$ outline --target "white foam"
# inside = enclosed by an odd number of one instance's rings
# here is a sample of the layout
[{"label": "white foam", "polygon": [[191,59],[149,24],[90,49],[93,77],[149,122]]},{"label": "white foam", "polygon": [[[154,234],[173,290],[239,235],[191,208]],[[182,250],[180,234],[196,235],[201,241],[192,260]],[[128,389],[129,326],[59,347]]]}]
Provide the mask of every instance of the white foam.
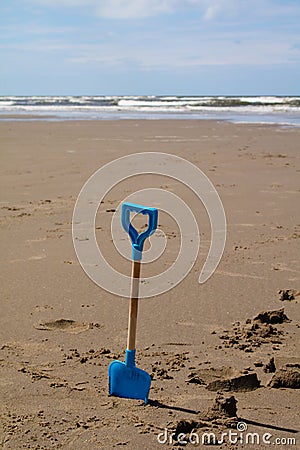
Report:
[{"label": "white foam", "polygon": [[77,96],[68,95],[64,96],[0,96],[0,116],[9,113],[13,114],[44,115],[50,114],[58,117],[69,118],[99,119],[104,118],[145,118],[149,119],[158,117],[167,118],[197,118],[226,119],[231,118],[235,121],[256,121],[261,122],[266,119],[269,123],[272,119],[277,123],[289,123],[295,125],[300,124],[300,97],[251,96],[231,97],[219,96],[215,97],[209,96],[155,96]]}]

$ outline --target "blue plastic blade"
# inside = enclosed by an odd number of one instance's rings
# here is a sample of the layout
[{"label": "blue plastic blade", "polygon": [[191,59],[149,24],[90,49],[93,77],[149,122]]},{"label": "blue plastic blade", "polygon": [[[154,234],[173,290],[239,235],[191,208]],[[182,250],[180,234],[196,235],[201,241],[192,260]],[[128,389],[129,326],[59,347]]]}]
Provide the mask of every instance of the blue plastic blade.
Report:
[{"label": "blue plastic blade", "polygon": [[111,362],[108,369],[109,379],[109,394],[119,397],[126,398],[143,400],[147,405],[151,382],[151,376],[145,371],[136,367],[134,361],[135,350],[131,351],[126,349],[126,361],[122,362],[117,360]]}]

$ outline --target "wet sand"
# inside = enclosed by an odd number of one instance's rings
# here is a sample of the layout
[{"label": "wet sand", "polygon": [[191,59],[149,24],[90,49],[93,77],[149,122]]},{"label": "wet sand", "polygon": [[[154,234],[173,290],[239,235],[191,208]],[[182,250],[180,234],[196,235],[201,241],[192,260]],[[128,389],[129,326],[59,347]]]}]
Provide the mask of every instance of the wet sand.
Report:
[{"label": "wet sand", "polygon": [[[29,448],[34,449],[107,449],[122,446],[128,449],[181,448],[179,444],[160,444],[156,437],[167,429],[169,439],[172,432],[189,434],[194,428],[200,437],[204,432],[213,431],[219,436],[222,431],[236,428],[236,421],[247,423],[249,432],[273,435],[269,440],[294,438],[299,441],[297,414],[299,410],[299,298],[299,238],[300,234],[299,199],[299,153],[300,129],[258,125],[242,125],[211,121],[178,120],[124,121],[0,122],[1,162],[1,233],[0,400],[0,442],[3,449]],[[222,199],[228,223],[227,242],[222,260],[214,275],[203,285],[198,285],[198,277],[209,249],[210,231],[207,213],[194,194],[179,183],[161,176],[136,177],[115,187],[105,198],[97,218],[97,237],[104,253],[116,269],[130,275],[130,265],[120,256],[110,257],[111,242],[110,225],[113,211],[125,196],[139,189],[153,187],[169,190],[183,199],[194,212],[201,231],[201,244],[199,257],[191,272],[176,288],[155,298],[142,300],[140,304],[137,343],[137,365],[152,375],[149,405],[139,401],[109,397],[107,367],[114,358],[123,359],[126,344],[128,301],[105,292],[88,278],[77,261],[72,241],[71,222],[77,195],[87,179],[104,164],[127,154],[148,151],[165,152],[183,157],[195,164],[210,178]],[[153,268],[157,274],[173,263],[180,245],[179,232],[173,222],[161,214],[159,225],[168,237],[167,251]],[[229,416],[217,413],[214,404],[219,390],[225,398],[235,396],[237,413]],[[270,448],[261,441],[260,445],[239,443],[238,448]],[[285,308],[281,313],[258,315]],[[227,441],[222,448],[232,448]],[[196,447],[188,442],[187,449]]]}]

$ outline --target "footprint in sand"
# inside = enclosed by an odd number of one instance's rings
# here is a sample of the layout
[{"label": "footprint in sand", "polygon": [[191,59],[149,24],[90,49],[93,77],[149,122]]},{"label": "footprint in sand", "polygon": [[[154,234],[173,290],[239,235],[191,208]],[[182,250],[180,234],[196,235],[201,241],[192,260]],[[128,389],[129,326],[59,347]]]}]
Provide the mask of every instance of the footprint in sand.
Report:
[{"label": "footprint in sand", "polygon": [[77,334],[88,330],[98,325],[96,324],[84,323],[66,319],[59,319],[57,320],[41,323],[35,326],[35,328],[39,330],[52,331],[60,331]]}]

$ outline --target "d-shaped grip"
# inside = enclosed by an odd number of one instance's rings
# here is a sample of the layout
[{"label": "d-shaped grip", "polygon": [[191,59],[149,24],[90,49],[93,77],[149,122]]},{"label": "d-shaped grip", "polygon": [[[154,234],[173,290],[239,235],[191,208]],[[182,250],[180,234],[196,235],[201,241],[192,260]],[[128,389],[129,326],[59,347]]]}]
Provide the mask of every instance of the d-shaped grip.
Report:
[{"label": "d-shaped grip", "polygon": [[[146,207],[127,202],[122,204],[121,218],[121,222],[124,229],[129,235],[131,239],[132,243],[132,259],[135,261],[139,261],[142,259],[142,255],[143,247],[145,239],[154,233],[157,227],[158,214],[158,210],[156,208]],[[135,228],[132,225],[130,221],[130,213],[132,212],[139,214],[148,215],[149,219],[147,229],[139,234]]]}]

